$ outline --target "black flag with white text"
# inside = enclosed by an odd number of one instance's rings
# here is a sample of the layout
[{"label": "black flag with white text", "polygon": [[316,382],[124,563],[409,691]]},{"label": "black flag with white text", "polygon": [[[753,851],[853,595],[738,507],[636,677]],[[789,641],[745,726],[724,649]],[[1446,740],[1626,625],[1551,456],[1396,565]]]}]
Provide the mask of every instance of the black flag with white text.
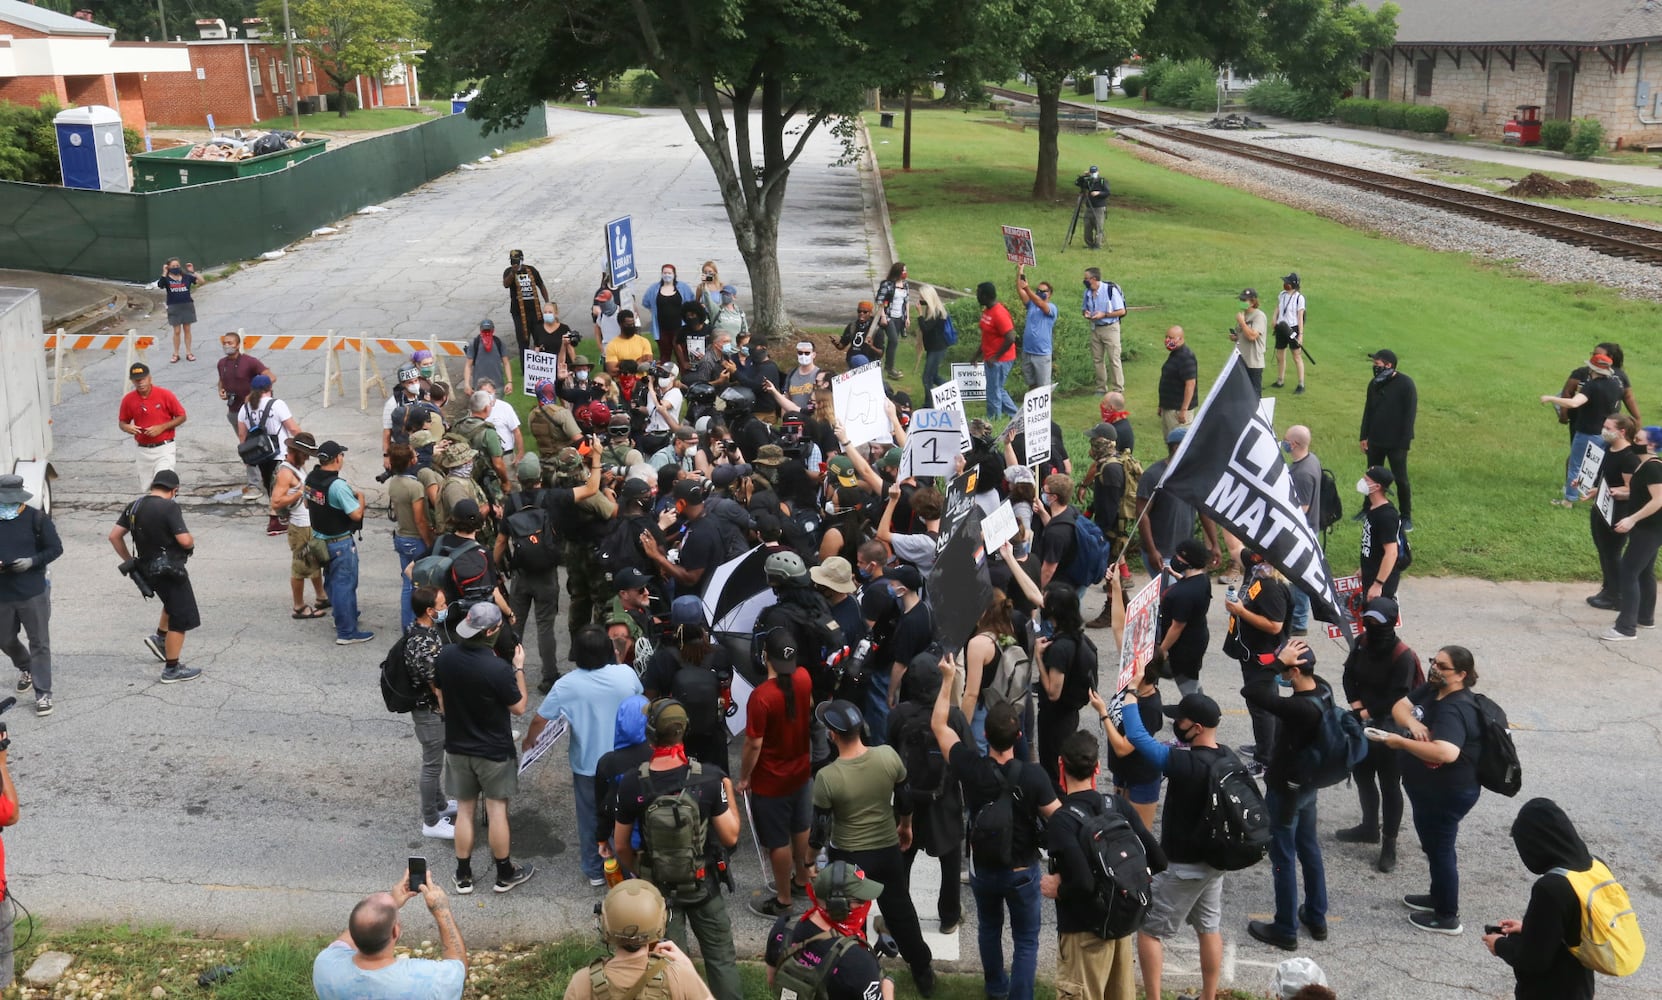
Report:
[{"label": "black flag with white text", "polygon": [[1299,505],[1290,468],[1283,459],[1278,437],[1259,407],[1259,398],[1241,365],[1239,354],[1232,353],[1167,467],[1159,486],[1204,512],[1250,548],[1263,554],[1290,582],[1310,596],[1314,615],[1322,621],[1338,623],[1349,633],[1336,596],[1332,575],[1311,525]]}]

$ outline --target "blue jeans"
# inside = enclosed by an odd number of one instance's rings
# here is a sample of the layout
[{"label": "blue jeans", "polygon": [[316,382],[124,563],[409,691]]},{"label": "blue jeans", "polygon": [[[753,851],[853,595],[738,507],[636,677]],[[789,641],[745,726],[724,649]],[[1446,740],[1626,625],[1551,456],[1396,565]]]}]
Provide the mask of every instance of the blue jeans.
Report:
[{"label": "blue jeans", "polygon": [[1573,433],[1572,436],[1569,456],[1566,466],[1564,493],[1564,499],[1574,502],[1578,500],[1580,495],[1571,485],[1577,474],[1588,445],[1593,443],[1602,454],[1604,447],[1600,434]]},{"label": "blue jeans", "polygon": [[1474,785],[1466,788],[1452,789],[1411,785],[1405,787],[1413,812],[1413,821],[1422,848],[1429,861],[1430,888],[1435,914],[1440,917],[1456,917],[1459,913],[1459,878],[1456,846],[1460,822],[1476,803],[1480,795],[1480,786]]},{"label": "blue jeans", "polygon": [[940,370],[946,358],[947,350],[943,349],[938,351],[929,351],[925,353],[924,363],[922,375],[922,382],[926,395],[935,387],[945,383],[946,379],[941,377]]},{"label": "blue jeans", "polygon": [[1271,842],[1269,855],[1272,862],[1275,899],[1275,918],[1272,926],[1277,934],[1296,938],[1298,929],[1298,873],[1294,862],[1303,870],[1306,918],[1315,926],[1324,926],[1328,905],[1323,861],[1317,832],[1317,790],[1313,788],[1290,793],[1272,786],[1266,789],[1265,802],[1271,821]]},{"label": "blue jeans", "polygon": [[338,638],[349,637],[358,631],[358,608],[356,590],[358,581],[359,561],[355,543],[350,534],[342,538],[326,541],[330,560],[325,569],[325,591],[330,602]]},{"label": "blue jeans", "polygon": [[[977,907],[979,952],[983,970],[985,995],[990,998],[1008,997],[1012,1000],[1033,1000],[1041,913],[1040,870],[1035,863],[1021,871],[1000,870],[986,871],[972,868],[970,886]],[[1013,956],[1009,972],[1005,972],[1003,946],[1004,909],[1009,909]]]},{"label": "blue jeans", "polygon": [[1001,415],[1015,417],[1018,413],[1017,405],[1010,396],[1005,386],[1010,372],[1015,363],[1013,359],[1005,362],[986,361],[983,363],[986,383],[986,414],[989,419],[994,419]]},{"label": "blue jeans", "polygon": [[401,585],[401,630],[406,633],[415,621],[411,605],[413,586],[411,578],[405,571],[413,563],[427,554],[427,547],[419,536],[406,537],[395,534],[393,538],[393,545],[399,559]]},{"label": "blue jeans", "polygon": [[578,857],[584,876],[590,880],[604,877],[603,862],[598,853],[595,837],[597,817],[597,808],[593,775],[580,775],[574,772],[572,776],[578,840]]},{"label": "blue jeans", "polygon": [[1292,612],[1291,629],[1305,629],[1309,628],[1311,604],[1309,595],[1300,587],[1295,584],[1290,584],[1290,589],[1292,593]]}]

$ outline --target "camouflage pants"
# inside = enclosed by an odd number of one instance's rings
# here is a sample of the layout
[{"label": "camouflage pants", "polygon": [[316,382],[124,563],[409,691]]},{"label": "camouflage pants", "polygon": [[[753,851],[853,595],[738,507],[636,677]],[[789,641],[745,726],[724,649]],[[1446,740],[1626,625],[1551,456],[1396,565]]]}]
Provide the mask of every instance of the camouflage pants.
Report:
[{"label": "camouflage pants", "polygon": [[591,544],[566,541],[563,545],[563,566],[566,572],[566,586],[569,599],[568,609],[568,629],[574,643],[576,634],[582,626],[600,620],[612,595],[607,592],[607,581]]}]

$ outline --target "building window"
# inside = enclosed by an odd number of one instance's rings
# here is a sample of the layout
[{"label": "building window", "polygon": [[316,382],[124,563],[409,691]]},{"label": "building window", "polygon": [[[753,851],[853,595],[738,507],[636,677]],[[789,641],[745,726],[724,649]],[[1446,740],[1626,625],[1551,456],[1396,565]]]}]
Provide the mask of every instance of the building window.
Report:
[{"label": "building window", "polygon": [[250,57],[249,62],[249,69],[250,77],[253,93],[258,94],[262,94],[263,90],[260,66],[258,59],[254,57]]},{"label": "building window", "polygon": [[275,56],[269,57],[269,65],[270,77],[274,87],[279,91],[287,90],[280,81],[278,69],[278,62]]},{"label": "building window", "polygon": [[1417,59],[1415,66],[1415,81],[1414,88],[1416,96],[1427,97],[1431,95],[1432,91],[1435,57]]}]

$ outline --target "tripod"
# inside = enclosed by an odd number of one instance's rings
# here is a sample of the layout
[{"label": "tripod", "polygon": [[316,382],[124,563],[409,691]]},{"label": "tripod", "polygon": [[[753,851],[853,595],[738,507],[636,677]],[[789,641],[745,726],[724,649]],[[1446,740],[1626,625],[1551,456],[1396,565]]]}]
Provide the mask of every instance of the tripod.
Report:
[{"label": "tripod", "polygon": [[1062,251],[1066,250],[1071,245],[1083,210],[1086,202],[1086,193],[1082,190],[1079,195],[1073,215],[1068,228]]}]

